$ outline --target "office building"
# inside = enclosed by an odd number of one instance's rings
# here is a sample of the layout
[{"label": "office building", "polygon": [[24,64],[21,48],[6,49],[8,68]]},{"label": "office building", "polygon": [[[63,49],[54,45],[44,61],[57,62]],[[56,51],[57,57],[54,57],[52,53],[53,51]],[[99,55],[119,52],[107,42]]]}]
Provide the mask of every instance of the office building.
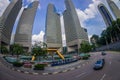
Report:
[{"label": "office building", "polygon": [[16,31],[15,38],[14,40],[16,44],[18,44],[22,45],[25,51],[30,52],[31,51],[32,43],[31,45],[32,41],[31,42],[32,38],[32,32],[34,20],[36,13],[38,7],[39,1],[35,1],[31,3],[30,3],[27,8],[24,9],[22,14],[18,23],[18,26]]},{"label": "office building", "polygon": [[9,46],[10,44],[11,36],[14,24],[20,10],[22,6],[22,0],[12,0],[6,9],[1,17],[0,22],[0,45],[2,45]]},{"label": "office building", "polygon": [[112,17],[110,13],[106,7],[105,8],[104,3],[103,5],[102,3],[98,5],[98,9],[101,14],[106,25],[106,27],[108,27],[112,25],[113,18]]},{"label": "office building", "polygon": [[116,19],[119,18],[120,18],[120,11],[116,4],[111,0],[107,0],[107,2],[112,12],[116,18]]},{"label": "office building", "polygon": [[60,14],[57,13],[56,10],[55,6],[53,4],[49,4],[47,10],[46,21],[45,36],[45,42],[47,43],[47,47],[53,49],[58,49],[62,47],[62,38],[61,29],[60,18]]},{"label": "office building", "polygon": [[77,13],[73,4],[71,0],[65,0],[66,8],[66,9],[63,14],[64,22],[65,31],[66,37],[66,41],[67,47],[72,48],[70,49],[78,52],[80,47],[80,45],[82,42],[83,41],[88,41],[88,36],[86,31],[84,31],[86,30],[82,28],[79,21]]}]

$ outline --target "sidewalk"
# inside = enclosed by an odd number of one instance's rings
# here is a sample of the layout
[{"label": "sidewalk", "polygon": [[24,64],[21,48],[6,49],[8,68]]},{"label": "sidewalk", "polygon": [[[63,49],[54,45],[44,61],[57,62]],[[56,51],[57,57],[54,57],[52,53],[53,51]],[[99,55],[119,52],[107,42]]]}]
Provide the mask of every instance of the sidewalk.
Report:
[{"label": "sidewalk", "polygon": [[49,73],[56,72],[60,72],[66,70],[70,70],[70,69],[81,65],[85,63],[87,60],[79,60],[79,61],[68,64],[66,64],[64,65],[51,67],[51,66],[45,68],[45,72]]},{"label": "sidewalk", "polygon": [[69,71],[80,68],[82,66],[88,63],[89,63],[90,60],[79,60],[79,61],[68,64],[58,66],[50,67],[52,66],[45,67],[45,70],[34,70],[30,68],[26,68],[20,67],[22,68],[13,67],[13,65],[7,62],[6,61],[3,57],[4,56],[0,54],[0,62],[5,66],[11,69],[12,70],[27,74],[38,75],[38,74],[43,75],[54,74],[61,73]]}]

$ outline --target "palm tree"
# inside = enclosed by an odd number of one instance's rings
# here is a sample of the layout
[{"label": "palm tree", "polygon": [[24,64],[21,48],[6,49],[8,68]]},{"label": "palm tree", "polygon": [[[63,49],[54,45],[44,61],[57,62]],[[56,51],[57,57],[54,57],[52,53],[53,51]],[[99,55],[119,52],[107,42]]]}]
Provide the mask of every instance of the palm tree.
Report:
[{"label": "palm tree", "polygon": [[119,17],[116,21],[117,27],[119,30],[120,32],[120,19]]},{"label": "palm tree", "polygon": [[119,40],[120,30],[120,19],[116,19],[118,20],[112,22],[112,25],[113,29],[112,27],[113,33],[114,38],[115,36],[116,41]]},{"label": "palm tree", "polygon": [[120,19],[119,17],[116,21],[117,23],[118,28],[119,28],[117,32],[118,33],[118,37],[120,40]]},{"label": "palm tree", "polygon": [[113,28],[114,27],[110,26],[106,29],[106,34],[107,40],[109,36],[110,38],[111,43],[113,43],[114,42],[113,37],[114,33],[113,35]]}]

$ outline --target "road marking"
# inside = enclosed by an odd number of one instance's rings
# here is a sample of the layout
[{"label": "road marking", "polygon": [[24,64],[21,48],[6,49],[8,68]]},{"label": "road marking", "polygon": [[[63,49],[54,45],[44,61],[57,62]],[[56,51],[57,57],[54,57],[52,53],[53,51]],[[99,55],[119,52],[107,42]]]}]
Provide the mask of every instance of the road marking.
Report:
[{"label": "road marking", "polygon": [[110,60],[109,64],[111,65],[112,62]]},{"label": "road marking", "polygon": [[85,74],[87,72],[85,72],[80,74],[76,76],[74,77],[77,78],[78,78]]},{"label": "road marking", "polygon": [[34,75],[38,75],[38,73],[33,73]]},{"label": "road marking", "polygon": [[76,68],[72,68],[69,70],[74,70]]},{"label": "road marking", "polygon": [[44,75],[48,75],[48,73],[41,73]]},{"label": "road marking", "polygon": [[57,74],[59,72],[54,72],[51,74]]},{"label": "road marking", "polygon": [[80,68],[82,66],[77,66],[77,68]]},{"label": "road marking", "polygon": [[100,80],[103,80],[105,78],[106,74],[104,74]]},{"label": "road marking", "polygon": [[63,72],[67,72],[67,70],[63,70],[65,71],[61,71]]},{"label": "road marking", "polygon": [[30,73],[26,71],[23,73],[27,74]]},{"label": "road marking", "polygon": [[86,64],[81,64],[84,66]]},{"label": "road marking", "polygon": [[20,70],[16,70],[19,72],[20,72]]}]

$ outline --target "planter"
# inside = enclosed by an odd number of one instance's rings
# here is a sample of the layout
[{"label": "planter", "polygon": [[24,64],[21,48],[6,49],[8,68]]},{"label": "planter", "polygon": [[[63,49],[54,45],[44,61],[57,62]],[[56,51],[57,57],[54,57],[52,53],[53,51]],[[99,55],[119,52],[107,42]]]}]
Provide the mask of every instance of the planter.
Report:
[{"label": "planter", "polygon": [[44,69],[46,65],[44,64],[37,64],[34,66],[34,70],[44,70]]},{"label": "planter", "polygon": [[24,66],[23,64],[24,68],[32,68],[32,64],[24,64]]},{"label": "planter", "polygon": [[23,63],[18,62],[14,62],[12,63],[14,67],[19,67],[23,66]]}]

